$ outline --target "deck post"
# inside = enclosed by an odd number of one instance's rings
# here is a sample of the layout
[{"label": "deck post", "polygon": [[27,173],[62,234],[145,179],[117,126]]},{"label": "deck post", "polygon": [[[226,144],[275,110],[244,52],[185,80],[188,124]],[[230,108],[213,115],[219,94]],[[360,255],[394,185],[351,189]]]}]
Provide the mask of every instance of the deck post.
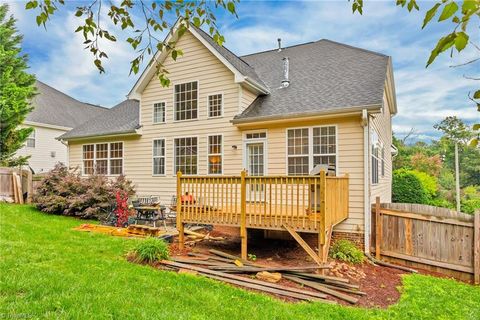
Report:
[{"label": "deck post", "polygon": [[[380,260],[381,256],[381,251],[382,231],[382,219],[380,209],[381,211],[380,202],[380,197],[376,196],[375,211],[375,225],[376,229],[375,240],[375,256],[377,260]],[[369,244],[364,244],[367,245],[371,245]]]},{"label": "deck post", "polygon": [[182,190],[181,179],[182,175],[181,171],[177,171],[177,190],[176,217],[176,221],[177,229],[179,233],[179,249],[182,250],[184,249],[184,239],[185,241],[184,232],[184,225],[182,219],[182,200],[181,202],[182,196]]},{"label": "deck post", "polygon": [[242,169],[241,176],[241,200],[240,198],[241,206],[240,232],[241,240],[241,258],[245,260],[247,259],[247,239],[246,216],[246,171]]},{"label": "deck post", "polygon": [[[318,255],[324,264],[326,261],[325,257],[328,255],[325,253],[326,247],[326,240],[325,242],[326,234],[326,177],[326,173],[323,169],[320,173],[320,217],[319,221],[318,250]],[[318,204],[315,204],[315,208],[316,206]]]}]

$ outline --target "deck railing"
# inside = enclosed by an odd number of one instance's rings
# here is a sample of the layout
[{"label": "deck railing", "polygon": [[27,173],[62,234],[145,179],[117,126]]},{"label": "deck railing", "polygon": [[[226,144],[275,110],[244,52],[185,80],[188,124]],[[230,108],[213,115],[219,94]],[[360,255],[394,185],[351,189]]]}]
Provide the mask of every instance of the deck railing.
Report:
[{"label": "deck railing", "polygon": [[323,231],[347,218],[348,214],[348,194],[349,180],[348,175],[337,177],[327,177],[324,172],[317,176],[247,176],[243,170],[240,176],[183,176],[179,172],[177,176],[177,211],[178,223],[197,223],[214,224],[273,230],[283,230],[282,226],[286,224],[298,231],[315,233]]}]

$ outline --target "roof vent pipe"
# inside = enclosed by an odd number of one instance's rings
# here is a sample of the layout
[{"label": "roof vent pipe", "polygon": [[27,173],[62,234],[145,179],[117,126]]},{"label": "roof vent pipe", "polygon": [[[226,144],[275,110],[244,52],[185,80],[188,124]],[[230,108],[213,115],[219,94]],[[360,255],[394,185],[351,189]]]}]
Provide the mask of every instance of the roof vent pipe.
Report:
[{"label": "roof vent pipe", "polygon": [[284,57],[283,60],[283,75],[282,86],[283,88],[287,88],[288,87],[290,83],[289,76],[289,59],[288,57]]},{"label": "roof vent pipe", "polygon": [[279,38],[277,39],[278,43],[278,52],[282,51],[281,42],[281,38]]}]

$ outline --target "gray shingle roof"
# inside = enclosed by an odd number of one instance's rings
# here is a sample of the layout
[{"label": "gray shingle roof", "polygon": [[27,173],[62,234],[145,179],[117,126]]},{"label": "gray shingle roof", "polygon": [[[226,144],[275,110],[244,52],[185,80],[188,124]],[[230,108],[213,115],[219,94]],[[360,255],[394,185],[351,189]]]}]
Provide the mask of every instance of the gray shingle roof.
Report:
[{"label": "gray shingle roof", "polygon": [[53,88],[42,82],[37,80],[35,85],[36,85],[38,94],[34,97],[32,102],[34,109],[27,115],[26,120],[29,121],[72,128],[73,128],[85,122],[92,117],[96,117],[106,112],[109,109],[81,102]]},{"label": "gray shingle roof", "polygon": [[69,139],[98,136],[133,133],[139,128],[139,100],[126,100],[107,110],[107,112],[84,123],[59,137],[59,139],[69,140]]},{"label": "gray shingle roof", "polygon": [[233,53],[225,47],[217,44],[210,35],[201,29],[191,25],[192,29],[193,28],[212,46],[231,64],[243,75],[253,80],[259,84],[266,87],[265,83],[263,82],[261,77],[259,77],[254,68],[241,58]]},{"label": "gray shingle roof", "polygon": [[[270,94],[258,98],[241,114],[236,116],[234,120],[258,118],[285,117],[302,114],[312,114],[349,108],[382,104],[384,87],[389,57],[385,55],[326,40],[317,41],[285,48],[281,51],[275,50],[248,55],[242,57],[257,73],[270,89]],[[281,81],[283,77],[283,57],[289,57],[290,62],[289,75],[290,83],[289,87],[280,89]]]}]

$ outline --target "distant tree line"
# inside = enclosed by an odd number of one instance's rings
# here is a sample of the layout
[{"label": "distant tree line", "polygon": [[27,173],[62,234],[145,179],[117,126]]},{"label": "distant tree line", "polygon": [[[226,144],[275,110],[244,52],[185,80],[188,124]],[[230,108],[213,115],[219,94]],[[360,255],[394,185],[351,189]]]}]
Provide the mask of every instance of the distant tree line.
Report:
[{"label": "distant tree line", "polygon": [[459,163],[461,195],[461,212],[472,213],[480,209],[480,148],[469,143],[477,135],[473,128],[465,123],[459,118],[451,116],[433,126],[442,133],[440,138],[429,143],[421,141],[409,144],[407,137],[402,140],[394,137],[394,144],[398,149],[398,154],[393,161],[393,201],[427,204],[450,208],[455,208],[455,158],[454,151],[455,141],[459,146]]}]

